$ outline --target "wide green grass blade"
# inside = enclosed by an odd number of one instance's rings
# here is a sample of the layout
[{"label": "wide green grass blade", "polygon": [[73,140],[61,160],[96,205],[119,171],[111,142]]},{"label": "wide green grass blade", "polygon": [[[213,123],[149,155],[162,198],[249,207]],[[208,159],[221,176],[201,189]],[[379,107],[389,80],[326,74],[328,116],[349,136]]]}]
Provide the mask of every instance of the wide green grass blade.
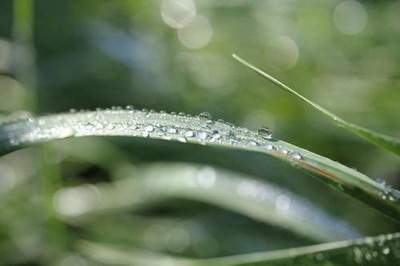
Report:
[{"label": "wide green grass blade", "polygon": [[44,116],[32,119],[17,121],[0,125],[0,153],[6,153],[32,144],[70,137],[99,136],[126,136],[142,138],[158,139],[234,149],[250,152],[255,152],[275,157],[316,176],[321,180],[341,190],[371,206],[395,220],[400,221],[400,192],[375,181],[355,170],[323,157],[280,140],[270,139],[265,135],[232,125],[228,123],[213,121],[204,116],[197,117],[135,110],[124,110],[117,109],[113,110],[60,114]]},{"label": "wide green grass blade", "polygon": [[64,219],[76,220],[83,217],[94,217],[93,214],[114,211],[124,208],[140,208],[149,203],[162,202],[169,198],[176,198],[200,201],[221,207],[269,224],[286,229],[308,239],[321,242],[340,240],[359,237],[360,235],[356,230],[346,225],[342,221],[330,216],[312,204],[289,192],[267,183],[254,180],[254,178],[211,167],[177,163],[161,164],[135,168],[134,173],[122,180],[110,184],[83,186],[62,189],[57,193],[54,201],[56,209]]},{"label": "wide green grass blade", "polygon": [[383,266],[392,266],[397,265],[400,257],[400,233],[395,234],[383,235],[376,237],[372,237],[356,240],[337,242],[297,248],[282,250],[241,255],[211,259],[194,259],[170,257],[166,255],[117,247],[112,245],[108,245],[85,241],[80,242],[78,246],[78,250],[95,261],[112,265],[137,265],[139,258],[141,263],[162,263],[156,265],[164,265],[162,261],[177,265],[226,266],[329,266],[360,265]]},{"label": "wide green grass blade", "polygon": [[326,116],[333,120],[336,125],[345,129],[359,136],[376,145],[392,152],[400,156],[400,140],[393,137],[378,133],[363,127],[354,124],[346,121],[319,105],[310,100],[299,93],[285,84],[276,79],[238,56],[233,53],[233,57],[238,61],[255,72],[271,82],[276,85],[280,88],[295,96],[308,104]]}]

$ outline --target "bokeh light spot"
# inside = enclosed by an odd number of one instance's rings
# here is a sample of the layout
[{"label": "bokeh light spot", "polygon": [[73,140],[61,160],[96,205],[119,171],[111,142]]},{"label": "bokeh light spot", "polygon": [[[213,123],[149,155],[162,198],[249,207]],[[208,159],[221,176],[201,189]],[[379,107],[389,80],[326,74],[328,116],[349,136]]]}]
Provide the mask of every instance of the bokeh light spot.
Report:
[{"label": "bokeh light spot", "polygon": [[354,35],[359,33],[363,31],[366,26],[368,18],[368,15],[363,5],[356,1],[351,0],[345,1],[337,5],[334,11],[333,17],[336,28],[342,33],[346,35]]},{"label": "bokeh light spot", "polygon": [[196,14],[196,6],[193,0],[163,0],[161,4],[161,16],[164,22],[169,26],[176,29],[183,28],[188,24],[195,18]]},{"label": "bokeh light spot", "polygon": [[203,47],[207,45],[210,41],[212,37],[212,33],[213,33],[211,25],[206,17],[202,16],[197,16],[192,22],[185,27],[178,30],[178,37],[181,43],[186,47],[190,49],[198,49]]}]

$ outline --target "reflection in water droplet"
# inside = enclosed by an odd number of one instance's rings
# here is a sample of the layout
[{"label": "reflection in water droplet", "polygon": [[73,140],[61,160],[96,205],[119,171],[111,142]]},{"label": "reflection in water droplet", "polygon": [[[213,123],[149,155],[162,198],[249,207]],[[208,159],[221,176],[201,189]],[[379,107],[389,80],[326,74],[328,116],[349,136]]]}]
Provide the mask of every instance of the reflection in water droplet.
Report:
[{"label": "reflection in water droplet", "polygon": [[266,127],[263,127],[258,129],[258,133],[262,138],[267,139],[271,139],[272,137],[272,133],[270,129]]},{"label": "reflection in water droplet", "polygon": [[291,157],[296,160],[302,160],[303,158],[301,154],[297,152],[293,152],[292,154],[291,152]]},{"label": "reflection in water droplet", "polygon": [[272,144],[268,144],[264,147],[268,150],[274,150],[275,148]]},{"label": "reflection in water droplet", "polygon": [[206,140],[208,136],[208,134],[206,132],[202,131],[201,130],[198,134],[199,139],[202,140]]},{"label": "reflection in water droplet", "polygon": [[281,151],[281,153],[286,155],[289,154],[289,150],[283,149],[279,150]]},{"label": "reflection in water droplet", "polygon": [[187,139],[183,137],[177,137],[176,140],[180,142],[185,143],[187,142]]},{"label": "reflection in water droplet", "polygon": [[176,134],[177,133],[177,129],[175,128],[171,128],[173,127],[167,129],[168,134],[169,133],[172,134]]},{"label": "reflection in water droplet", "polygon": [[198,116],[200,117],[198,118],[208,119],[212,119],[212,115],[210,113],[206,112],[201,112]]},{"label": "reflection in water droplet", "polygon": [[150,125],[148,126],[147,126],[143,129],[147,132],[153,132],[154,131],[154,127]]},{"label": "reflection in water droplet", "polygon": [[184,135],[186,137],[194,137],[195,135],[194,131],[190,130],[189,130],[185,132]]},{"label": "reflection in water droplet", "polygon": [[216,141],[220,139],[221,137],[221,136],[217,130],[214,130],[212,133],[211,137],[211,141],[215,142]]}]

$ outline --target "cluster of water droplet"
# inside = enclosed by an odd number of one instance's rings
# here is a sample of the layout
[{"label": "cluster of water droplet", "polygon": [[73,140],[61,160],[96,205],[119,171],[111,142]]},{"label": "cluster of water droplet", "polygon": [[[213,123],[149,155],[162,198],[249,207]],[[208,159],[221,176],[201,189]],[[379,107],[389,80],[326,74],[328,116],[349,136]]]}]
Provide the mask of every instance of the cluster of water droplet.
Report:
[{"label": "cluster of water droplet", "polygon": [[400,200],[400,196],[399,192],[390,187],[384,180],[378,180],[378,183],[382,185],[384,189],[383,188],[383,192],[380,193],[380,197],[384,200],[390,201],[393,202],[398,201]]},{"label": "cluster of water droplet", "polygon": [[[397,246],[396,241],[391,241],[396,238],[398,239],[399,235],[397,234],[391,234],[389,235],[385,235],[374,238],[368,238],[364,240],[357,241],[357,246],[353,248],[351,256],[357,264],[362,264],[362,265],[371,263],[375,262],[379,262],[385,265],[386,262],[389,262],[388,257],[392,255],[394,246]],[[398,250],[398,246],[394,249]]]},{"label": "cluster of water droplet", "polygon": [[281,156],[285,156],[295,161],[304,159],[300,152],[292,151],[275,144],[272,138],[272,133],[267,127],[262,127],[256,132],[243,128],[237,127],[231,123],[219,119],[215,122],[209,113],[203,112],[194,116],[186,114],[182,112],[178,113],[172,112],[169,114],[163,111],[159,112],[145,109],[141,110],[136,110],[131,105],[125,108],[115,107],[103,110],[98,109],[92,112],[71,110],[69,114],[47,116],[30,121],[30,126],[9,138],[15,140],[11,144],[15,145],[20,143],[63,138],[73,136],[106,135],[135,136],[159,139],[173,140],[181,142],[187,142],[245,147],[253,146]]}]

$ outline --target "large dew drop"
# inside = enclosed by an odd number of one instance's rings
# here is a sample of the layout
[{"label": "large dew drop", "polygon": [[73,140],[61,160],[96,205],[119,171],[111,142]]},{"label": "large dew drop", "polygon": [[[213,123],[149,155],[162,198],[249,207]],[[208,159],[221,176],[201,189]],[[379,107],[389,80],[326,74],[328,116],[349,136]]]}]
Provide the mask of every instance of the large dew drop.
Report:
[{"label": "large dew drop", "polygon": [[265,127],[263,127],[258,129],[258,133],[262,138],[267,139],[267,140],[272,139],[272,132],[269,128]]}]

